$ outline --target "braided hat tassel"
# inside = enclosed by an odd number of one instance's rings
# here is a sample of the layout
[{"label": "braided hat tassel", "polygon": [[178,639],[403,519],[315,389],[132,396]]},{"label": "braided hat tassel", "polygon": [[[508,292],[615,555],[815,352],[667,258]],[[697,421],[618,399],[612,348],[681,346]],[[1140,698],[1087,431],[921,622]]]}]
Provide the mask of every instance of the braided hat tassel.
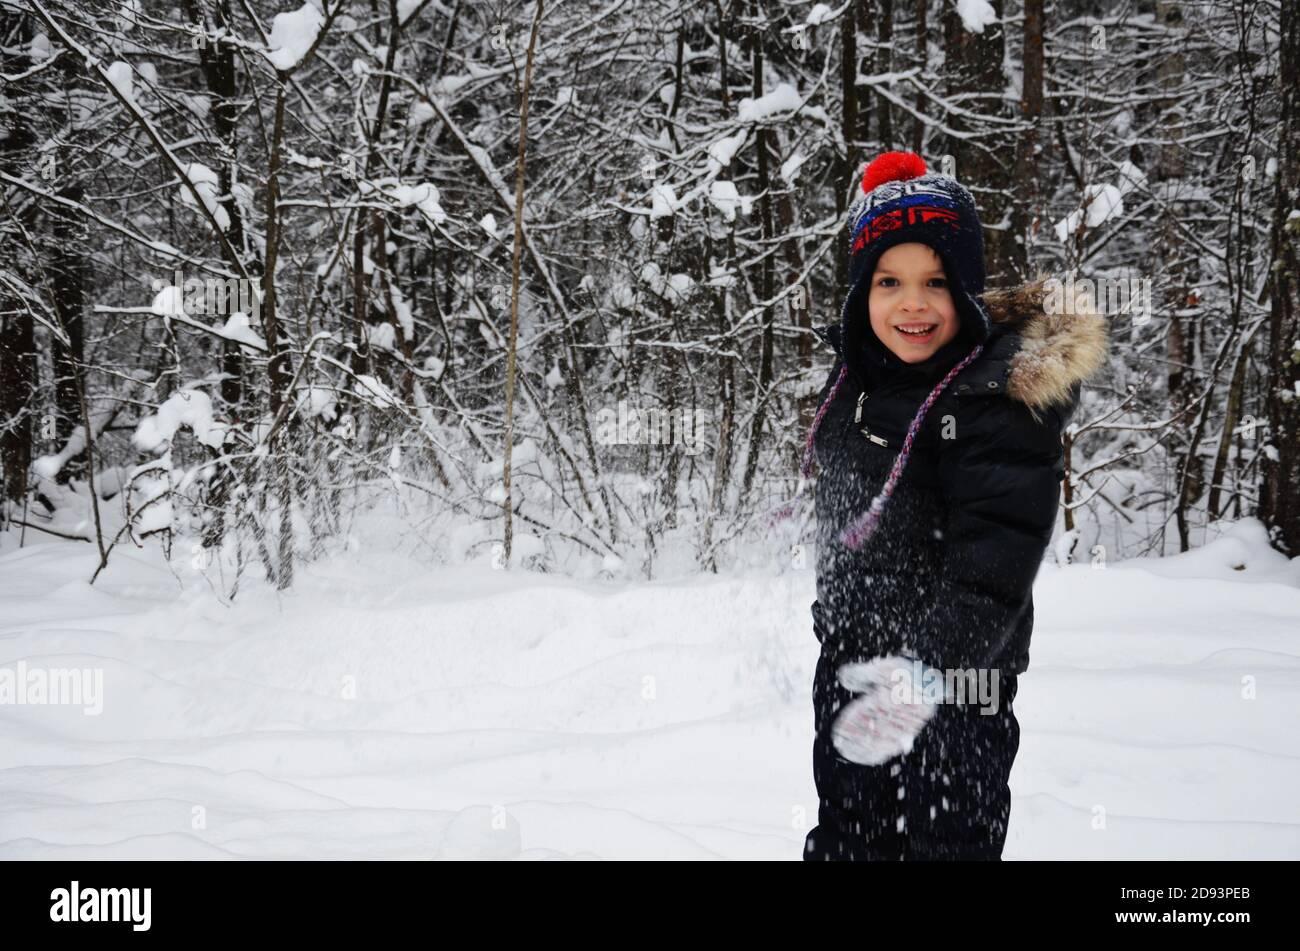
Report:
[{"label": "braided hat tassel", "polygon": [[932,390],[918,410],[910,424],[903,445],[879,494],[874,497],[867,511],[857,518],[841,532],[840,541],[848,548],[856,550],[872,537],[878,526],[882,515],[908,461],[914,440],[928,411],[951,380],[982,353],[983,345],[978,343],[967,356],[954,366]]}]

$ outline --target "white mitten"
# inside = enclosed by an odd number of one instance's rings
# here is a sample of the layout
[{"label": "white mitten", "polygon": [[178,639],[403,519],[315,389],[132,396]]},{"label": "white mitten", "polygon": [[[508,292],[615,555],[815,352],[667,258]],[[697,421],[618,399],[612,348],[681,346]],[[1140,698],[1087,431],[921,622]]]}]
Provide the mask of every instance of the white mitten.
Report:
[{"label": "white mitten", "polygon": [[934,676],[939,674],[912,657],[891,656],[842,665],[837,672],[837,679],[846,690],[860,694],[840,710],[831,728],[832,742],[839,754],[849,761],[865,765],[877,765],[911,750],[915,738],[933,715],[943,695],[940,689],[936,696]]}]

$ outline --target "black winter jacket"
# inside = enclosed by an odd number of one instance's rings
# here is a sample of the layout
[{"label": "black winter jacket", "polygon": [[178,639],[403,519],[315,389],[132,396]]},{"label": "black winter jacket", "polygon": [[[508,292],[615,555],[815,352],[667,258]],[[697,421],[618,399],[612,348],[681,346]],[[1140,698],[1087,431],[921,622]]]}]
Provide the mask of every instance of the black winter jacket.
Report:
[{"label": "black winter jacket", "polygon": [[[1063,475],[1062,432],[1076,408],[1081,384],[1105,362],[1106,322],[1098,313],[1046,315],[1042,279],[1011,290],[982,295],[994,325],[981,355],[953,379],[926,416],[905,469],[874,536],[857,552],[839,543],[839,531],[866,510],[884,482],[916,410],[955,359],[906,367],[879,380],[860,352],[846,352],[839,324],[815,330],[849,366],[846,378],[816,432],[817,599],[813,606],[814,630],[830,663],[903,653],[940,669],[997,668],[1014,675],[1027,669],[1033,620],[1032,585],[1054,529]],[[837,364],[818,400],[821,405],[839,372]]]}]

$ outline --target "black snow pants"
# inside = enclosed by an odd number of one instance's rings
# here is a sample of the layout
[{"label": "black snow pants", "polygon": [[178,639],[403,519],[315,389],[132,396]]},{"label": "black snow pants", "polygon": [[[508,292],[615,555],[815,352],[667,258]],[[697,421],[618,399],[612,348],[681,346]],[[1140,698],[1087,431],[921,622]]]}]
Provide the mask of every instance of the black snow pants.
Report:
[{"label": "black snow pants", "polygon": [[979,704],[940,704],[909,752],[877,766],[860,765],[842,758],[831,744],[830,727],[836,712],[853,697],[835,678],[836,663],[823,648],[814,679],[815,736],[813,757],[814,777],[819,797],[818,824],[805,837],[804,860],[1001,860],[1010,812],[1009,774],[1019,746],[1019,727],[1012,707],[1017,675],[999,673],[997,713],[981,713]]}]

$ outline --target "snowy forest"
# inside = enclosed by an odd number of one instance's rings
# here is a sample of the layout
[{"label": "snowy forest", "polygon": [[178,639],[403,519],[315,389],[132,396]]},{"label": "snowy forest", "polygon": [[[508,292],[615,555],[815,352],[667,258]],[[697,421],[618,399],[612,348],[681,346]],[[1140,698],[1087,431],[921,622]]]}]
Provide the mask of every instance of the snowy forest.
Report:
[{"label": "snowy forest", "polygon": [[118,546],[155,544],[215,571],[228,595],[250,571],[286,590],[298,565],[342,544],[359,512],[394,511],[428,559],[634,578],[801,558],[807,522],[772,527],[769,513],[795,493],[804,438],[832,357],[811,329],[838,321],[848,266],[843,217],[866,160],[884,148],[911,148],[974,191],[985,226],[990,288],[1046,275],[1142,290],[1110,314],[1111,362],[1069,427],[1059,557],[1066,562],[1188,551],[1218,519],[1258,516],[1279,552],[1300,554],[1298,208],[1297,9],[1281,0],[1058,2],[853,0],[843,3],[312,1],[299,7],[260,0],[5,0],[1,4],[0,433],[5,529],[91,540],[106,565]]}]

